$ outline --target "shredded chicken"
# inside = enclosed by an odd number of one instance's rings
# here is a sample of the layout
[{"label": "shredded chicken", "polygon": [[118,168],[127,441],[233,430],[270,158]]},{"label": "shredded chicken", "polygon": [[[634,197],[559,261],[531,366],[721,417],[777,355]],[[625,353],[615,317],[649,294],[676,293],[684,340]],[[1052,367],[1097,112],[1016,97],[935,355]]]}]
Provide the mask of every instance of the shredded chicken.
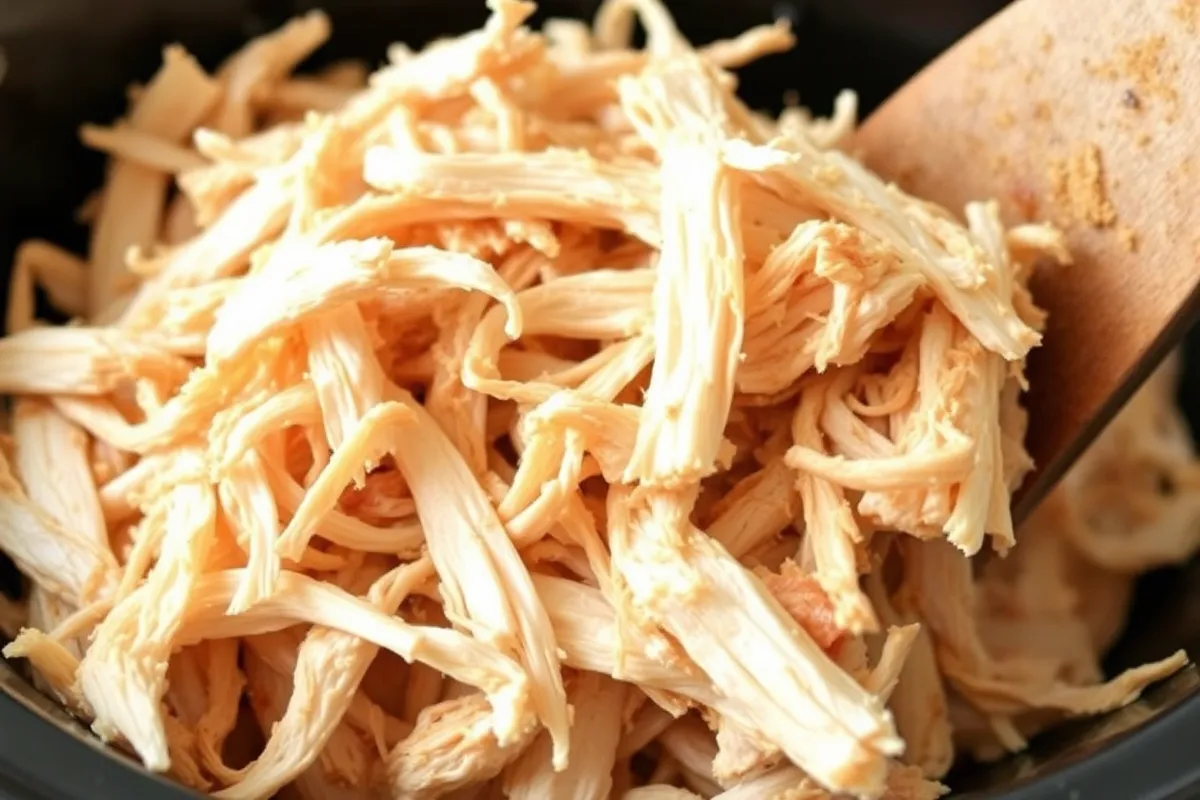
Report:
[{"label": "shredded chicken", "polygon": [[506,781],[508,797],[530,800],[541,798],[576,798],[580,800],[604,800],[609,797],[612,784],[612,773],[625,714],[628,686],[593,672],[577,674],[575,681],[568,688],[568,697],[573,711],[571,744],[573,755],[566,770],[554,771],[551,759],[552,746],[548,735],[543,733],[510,768]]},{"label": "shredded chicken", "polygon": [[[1184,666],[1185,653],[1109,677],[1100,662],[1121,631],[1137,572],[1188,560],[1200,546],[1200,464],[1174,402],[1171,364],[1152,378],[1025,527],[1014,531],[1008,501],[1027,473],[1024,360],[1046,323],[1027,285],[1037,262],[1069,262],[1062,234],[1046,224],[1005,228],[992,202],[943,211],[887,184],[850,157],[857,103],[843,92],[828,120],[791,107],[775,120],[743,105],[731,70],[793,45],[782,22],[695,49],[657,0],[606,0],[593,24],[559,19],[531,29],[532,2],[492,0],[484,28],[415,50],[395,44],[377,72],[347,61],[306,76],[292,71],[332,35],[328,18],[315,11],[249,43],[210,75],[177,44],[120,121],[83,127],[81,140],[111,159],[104,188],[89,204],[93,239],[85,257],[35,239],[17,249],[0,352],[0,391],[14,397],[0,454],[0,548],[29,580],[28,597],[0,599],[6,657],[27,662],[40,688],[150,768],[217,797],[321,800],[551,798],[937,798],[957,752],[992,758],[1066,716],[1107,712]],[[36,318],[37,288],[71,321],[56,327]],[[635,14],[647,34],[644,49],[631,46]],[[987,546],[1008,557],[969,560]]]}]

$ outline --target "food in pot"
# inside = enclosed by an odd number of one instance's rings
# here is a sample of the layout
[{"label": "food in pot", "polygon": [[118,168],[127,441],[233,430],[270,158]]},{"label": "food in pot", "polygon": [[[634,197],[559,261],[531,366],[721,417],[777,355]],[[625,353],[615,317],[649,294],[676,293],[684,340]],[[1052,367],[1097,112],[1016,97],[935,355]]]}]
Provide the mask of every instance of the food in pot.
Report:
[{"label": "food in pot", "polygon": [[[1,609],[16,638],[5,649],[101,737],[192,787],[228,798],[298,798],[937,797],[956,752],[993,758],[1061,718],[1115,709],[1186,663],[1183,652],[1105,681],[1099,659],[1120,631],[1135,573],[1190,557],[1200,532],[1196,458],[1173,402],[1169,367],[1148,385],[1027,526],[1014,532],[1009,497],[1032,466],[1024,450],[1023,365],[1045,322],[1026,284],[1032,271],[1070,261],[1059,232],[1046,224],[1004,225],[993,202],[945,211],[883,182],[848,155],[856,104],[847,93],[827,120],[794,106],[771,118],[739,101],[732,69],[793,44],[787,27],[772,24],[696,49],[654,0],[607,2],[593,25],[561,19],[530,29],[531,3],[493,0],[485,28],[414,51],[397,44],[377,72],[344,63],[304,77],[292,73],[331,34],[316,11],[244,47],[211,75],[175,45],[118,124],[84,128],[83,141],[112,157],[105,185],[88,206],[93,238],[86,259],[37,240],[18,251],[0,365],[0,390],[15,396],[0,472],[0,546],[30,580],[27,602]],[[50,326],[33,312],[36,285],[71,322]],[[647,32],[645,48],[630,46],[635,10]]]}]

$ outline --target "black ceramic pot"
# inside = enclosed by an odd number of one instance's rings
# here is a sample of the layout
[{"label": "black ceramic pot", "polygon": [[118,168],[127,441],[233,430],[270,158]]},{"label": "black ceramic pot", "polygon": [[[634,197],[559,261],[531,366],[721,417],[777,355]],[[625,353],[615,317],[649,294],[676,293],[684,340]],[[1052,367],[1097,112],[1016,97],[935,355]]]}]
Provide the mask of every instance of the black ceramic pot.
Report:
[{"label": "black ceramic pot", "polygon": [[[209,67],[250,37],[273,28],[292,15],[319,6],[331,14],[336,36],[319,58],[382,55],[387,44],[398,39],[413,44],[477,26],[487,15],[481,0],[0,0],[0,53],[4,69],[0,89],[0,263],[7,264],[18,241],[37,235],[81,249],[84,231],[72,223],[73,210],[101,178],[101,161],[81,148],[74,133],[83,121],[109,121],[121,112],[126,84],[152,74],[164,43],[180,40]],[[798,90],[805,104],[825,111],[839,88],[857,89],[866,113],[945,47],[1004,4],[1004,0],[680,0],[672,4],[684,33],[701,43],[783,15],[792,19],[801,43],[794,53],[765,60],[743,71],[744,94],[755,107],[776,106],[786,90]],[[1151,800],[1200,796],[1200,675],[1192,668],[1148,692],[1143,701],[1107,717],[1067,726],[1035,740],[1029,752],[988,767],[962,765],[948,779],[958,796],[1015,800]],[[0,800],[168,800],[195,796],[105,749],[5,663],[0,663]],[[1200,654],[1200,562],[1186,569],[1157,572],[1141,580],[1129,632],[1110,657],[1111,669],[1167,655],[1181,646]],[[1200,350],[1190,354],[1181,399],[1196,429],[1200,416]],[[541,15],[591,17],[599,0],[543,0]],[[10,563],[0,563],[0,588],[15,593],[20,583]]]}]

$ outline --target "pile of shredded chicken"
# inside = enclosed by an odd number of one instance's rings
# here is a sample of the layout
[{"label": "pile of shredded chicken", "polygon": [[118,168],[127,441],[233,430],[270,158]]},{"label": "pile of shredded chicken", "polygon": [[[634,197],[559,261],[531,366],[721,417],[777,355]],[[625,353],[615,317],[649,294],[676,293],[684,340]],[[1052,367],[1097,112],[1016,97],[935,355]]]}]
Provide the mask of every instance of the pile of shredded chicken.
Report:
[{"label": "pile of shredded chicken", "polygon": [[[1036,261],[1069,261],[1059,232],[1045,225],[1002,226],[995,204],[971,204],[960,218],[887,185],[842,151],[854,129],[854,96],[844,94],[829,120],[790,107],[776,120],[745,107],[729,70],[793,43],[779,24],[693,49],[655,0],[612,0],[592,25],[558,19],[531,31],[528,2],[493,0],[485,28],[414,51],[397,44],[375,74],[348,62],[302,78],[291,74],[330,35],[327,17],[314,12],[254,41],[210,75],[176,45],[119,124],[84,128],[83,140],[112,158],[103,190],[84,208],[93,230],[86,260],[40,240],[19,249],[0,359],[0,391],[16,397],[0,454],[0,545],[29,580],[27,601],[4,603],[8,657],[28,660],[40,684],[105,740],[136,754],[147,767],[224,798],[727,798],[936,798],[956,752],[995,758],[1060,718],[1112,710],[1186,663],[1182,653],[1105,681],[1098,660],[1120,630],[1136,572],[1189,557],[1200,534],[1200,473],[1165,370],[1137,398],[1033,520],[1014,537],[1008,498],[1032,465],[1024,450],[1023,363],[1045,321],[1025,286]],[[38,286],[71,322],[52,326],[35,315]],[[648,34],[645,49],[630,48],[635,11]]]}]

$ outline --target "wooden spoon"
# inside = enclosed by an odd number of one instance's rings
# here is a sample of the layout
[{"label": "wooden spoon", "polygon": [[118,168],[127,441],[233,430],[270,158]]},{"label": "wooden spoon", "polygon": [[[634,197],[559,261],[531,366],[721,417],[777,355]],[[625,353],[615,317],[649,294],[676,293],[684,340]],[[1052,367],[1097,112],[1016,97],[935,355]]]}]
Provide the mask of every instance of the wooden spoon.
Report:
[{"label": "wooden spoon", "polygon": [[970,200],[997,198],[1006,221],[1047,220],[1064,226],[1075,263],[1068,268],[1039,270],[1032,284],[1036,301],[1050,312],[1043,345],[1029,357],[1029,448],[1038,466],[1014,501],[1014,520],[1023,520],[1197,318],[1200,300],[1200,148],[1200,0],[1018,0],[945,53],[886,102],[862,127],[856,143],[868,165],[911,192],[957,210]]}]

